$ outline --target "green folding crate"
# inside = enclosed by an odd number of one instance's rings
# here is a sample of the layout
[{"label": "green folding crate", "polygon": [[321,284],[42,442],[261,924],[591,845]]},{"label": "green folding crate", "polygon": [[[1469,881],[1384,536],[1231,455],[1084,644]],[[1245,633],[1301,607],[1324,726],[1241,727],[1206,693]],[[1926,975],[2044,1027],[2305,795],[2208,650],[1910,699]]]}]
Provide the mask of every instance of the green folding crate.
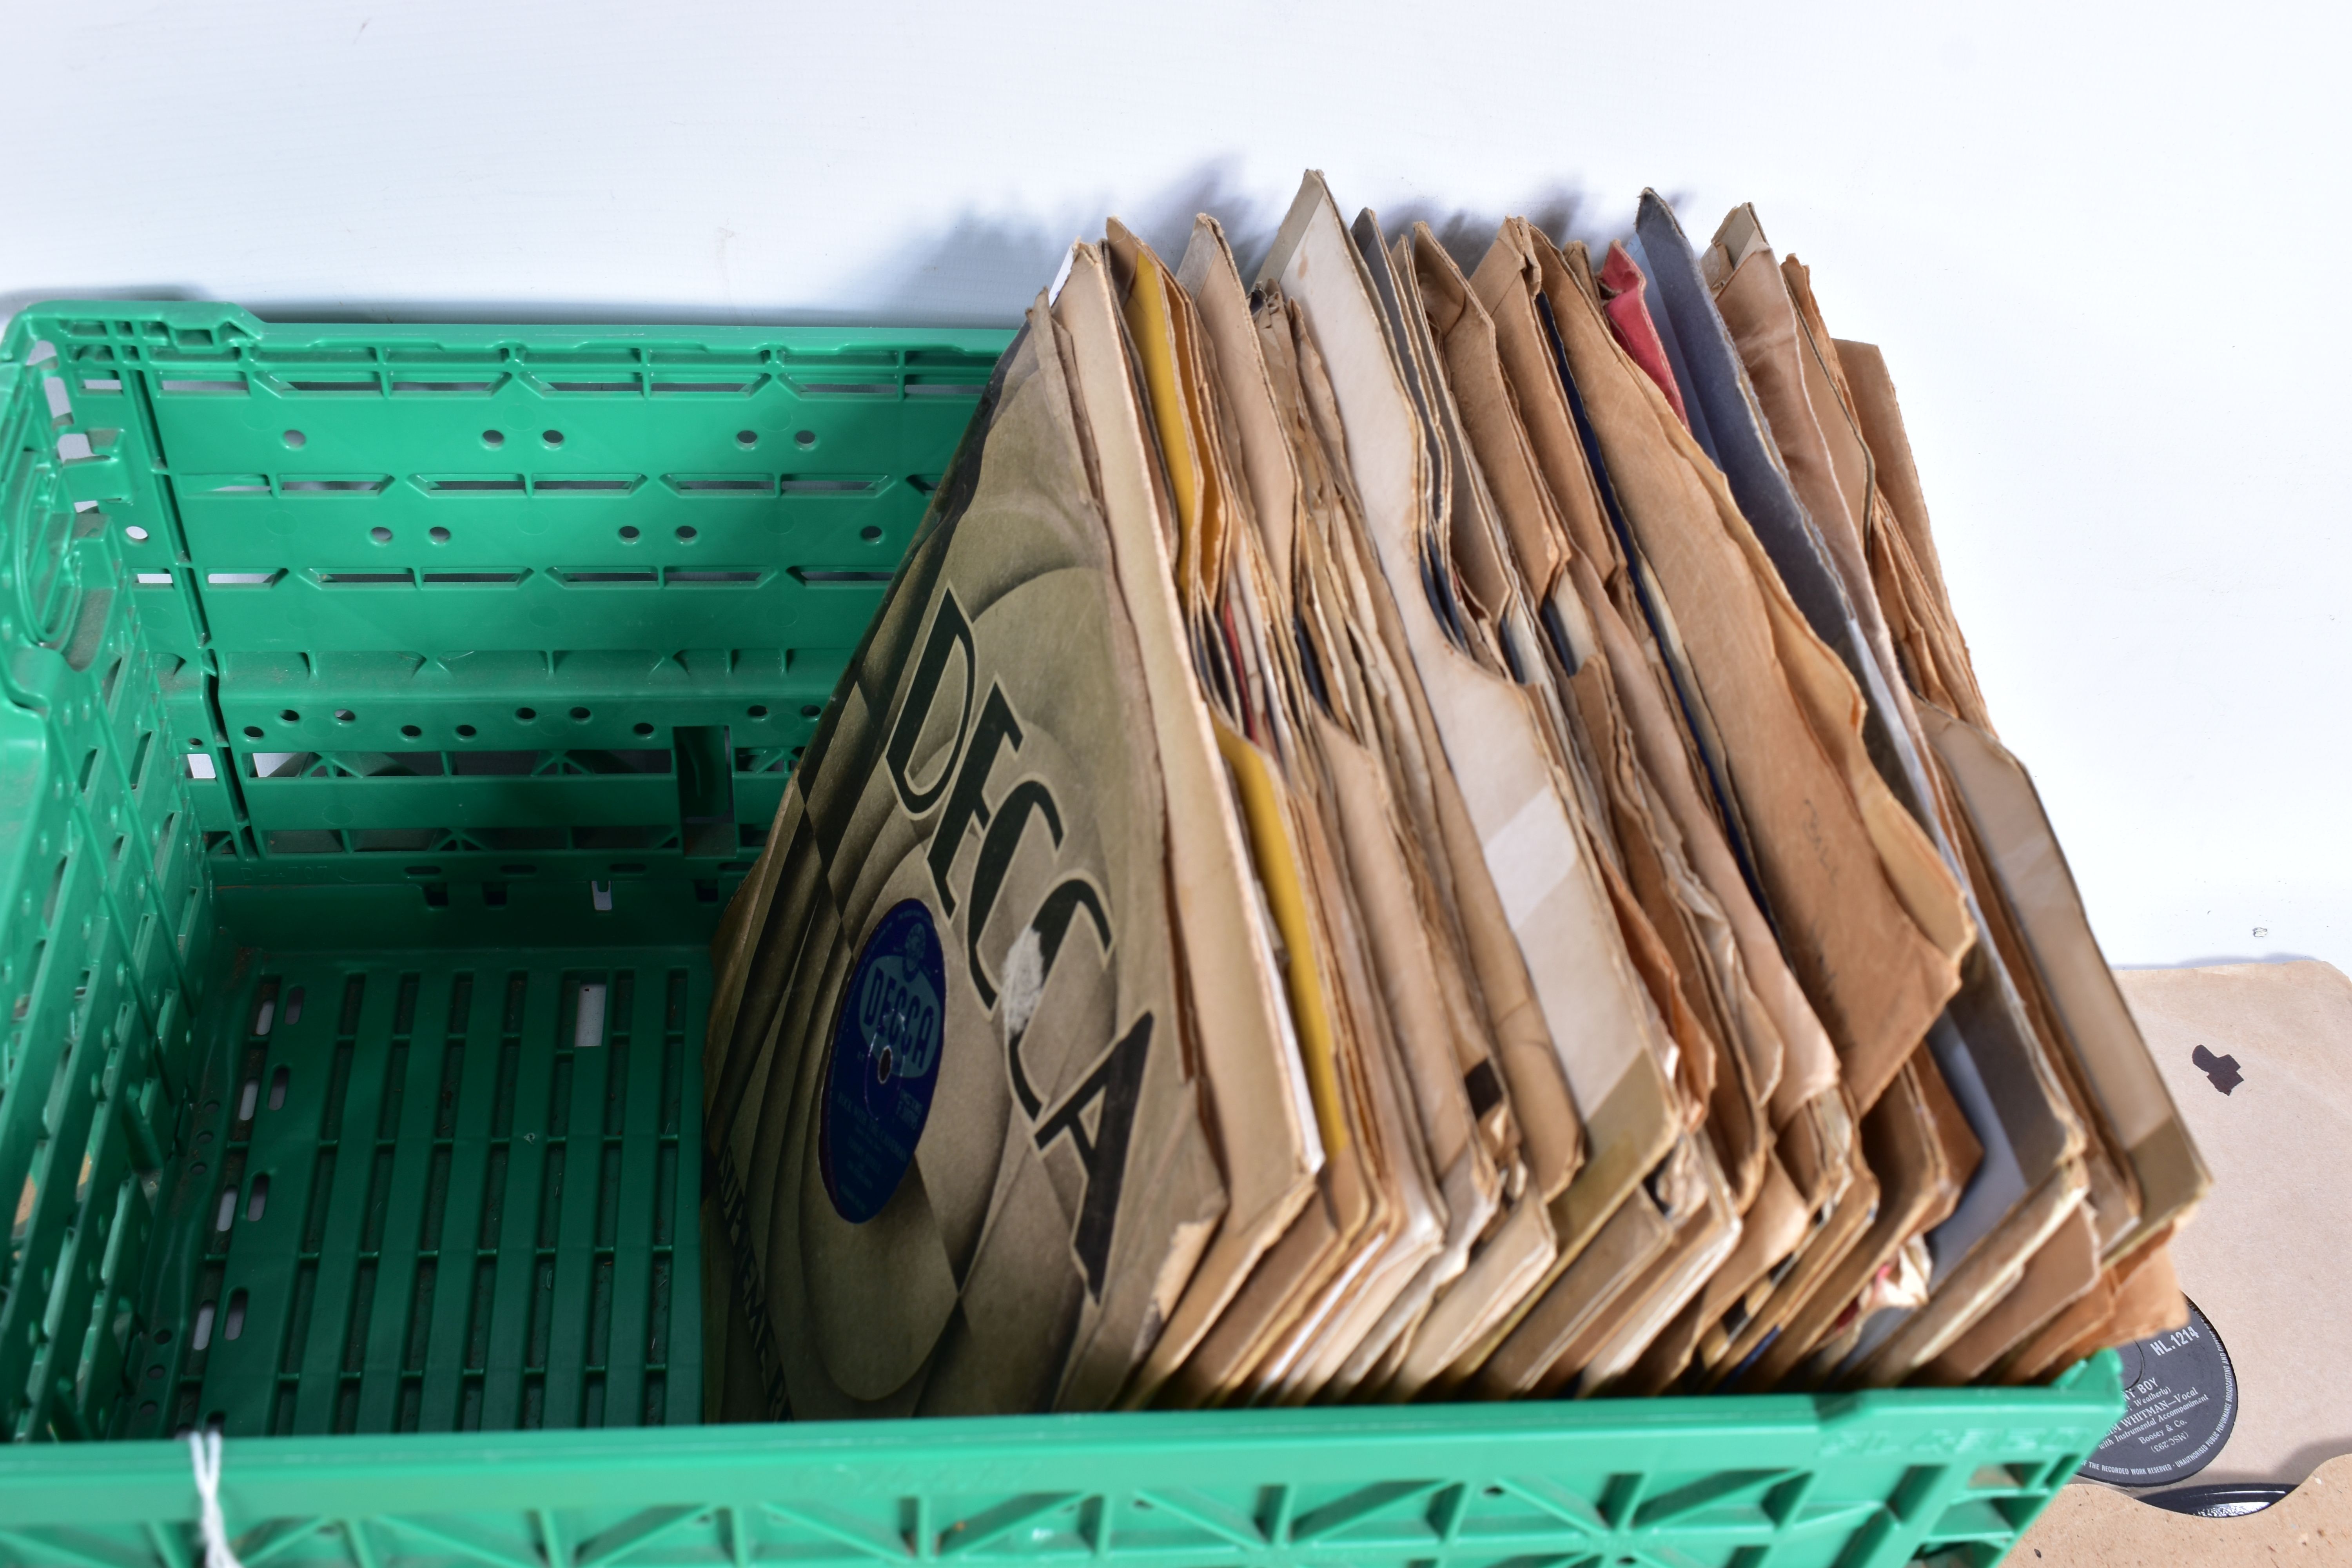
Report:
[{"label": "green folding crate", "polygon": [[243,1562],[509,1566],[904,1561],[1809,1565],[1996,1561],[2121,1410],[2115,1358],[2097,1357],[2053,1388],[700,1427],[699,1059],[710,934],[1008,337],[961,330],[274,325],[221,305],[68,301],[20,314],[0,342],[0,1192],[18,1194],[0,1315],[0,1562],[183,1568],[203,1557],[185,1431],[225,1432],[224,1512]]}]

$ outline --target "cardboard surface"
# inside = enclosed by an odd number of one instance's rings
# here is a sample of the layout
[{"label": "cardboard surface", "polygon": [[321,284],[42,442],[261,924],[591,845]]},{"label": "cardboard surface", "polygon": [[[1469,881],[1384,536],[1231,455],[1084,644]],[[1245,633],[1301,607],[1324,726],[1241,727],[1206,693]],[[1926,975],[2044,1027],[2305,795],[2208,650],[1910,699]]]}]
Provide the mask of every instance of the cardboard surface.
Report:
[{"label": "cardboard surface", "polygon": [[2232,1519],[2208,1519],[2173,1513],[2095,1482],[2067,1485],[2005,1560],[2013,1568],[2234,1568],[2253,1564],[2352,1562],[2352,1456],[2325,1463],[2284,1500],[2259,1512]]},{"label": "cardboard surface", "polygon": [[[749,976],[737,1005],[714,1012],[705,1052],[711,1192],[744,1333],[729,1333],[724,1409],[763,1405],[767,1418],[1103,1406],[1142,1357],[1229,1203],[1183,1048],[1183,973],[1169,933],[1170,832],[1201,824],[1136,733],[1162,705],[1106,527],[1093,498],[1069,384],[1042,316],[1003,361],[932,516],[782,803],[775,829],[719,940],[719,972]],[[1287,1103],[1246,1080],[1262,1114]],[[1175,869],[1180,874],[1215,868],[1205,850]]]},{"label": "cardboard surface", "polygon": [[[2245,1481],[2300,1482],[2326,1459],[2352,1452],[2352,1358],[2345,1349],[2352,1321],[2352,1248],[2345,1247],[2347,1193],[2352,1193],[2352,980],[2329,964],[2311,962],[2119,972],[2117,978],[2182,1117],[2214,1175],[2210,1194],[2172,1244],[2180,1286],[2211,1321],[2238,1373],[2242,1406],[2235,1434],[2196,1484]],[[2201,1048],[2224,1080],[2236,1079],[2226,1094],[2198,1063]]]}]

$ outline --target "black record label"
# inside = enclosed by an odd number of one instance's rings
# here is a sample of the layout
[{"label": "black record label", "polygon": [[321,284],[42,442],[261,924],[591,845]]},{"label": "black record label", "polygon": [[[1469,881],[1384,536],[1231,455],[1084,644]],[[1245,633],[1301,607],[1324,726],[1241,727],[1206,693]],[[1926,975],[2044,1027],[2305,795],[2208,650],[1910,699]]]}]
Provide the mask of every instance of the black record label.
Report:
[{"label": "black record label", "polygon": [[2142,1488],[2177,1484],[2202,1469],[2219,1455],[2231,1433],[2237,1413],[2238,1393],[2230,1356],[2207,1317],[2191,1301],[2189,1325],[2120,1348],[2126,1413],[2078,1472],[2084,1477],[2126,1487]]}]

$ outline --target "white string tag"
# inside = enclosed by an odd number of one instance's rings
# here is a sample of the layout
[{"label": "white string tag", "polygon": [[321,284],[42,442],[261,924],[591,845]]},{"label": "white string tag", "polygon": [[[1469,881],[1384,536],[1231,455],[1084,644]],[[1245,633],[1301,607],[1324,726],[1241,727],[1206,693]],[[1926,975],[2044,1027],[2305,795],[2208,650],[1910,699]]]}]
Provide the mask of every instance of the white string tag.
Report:
[{"label": "white string tag", "polygon": [[219,1432],[209,1428],[188,1435],[195,1483],[200,1500],[200,1531],[204,1541],[205,1568],[243,1568],[229,1544],[217,1493],[222,1466],[222,1441]]}]

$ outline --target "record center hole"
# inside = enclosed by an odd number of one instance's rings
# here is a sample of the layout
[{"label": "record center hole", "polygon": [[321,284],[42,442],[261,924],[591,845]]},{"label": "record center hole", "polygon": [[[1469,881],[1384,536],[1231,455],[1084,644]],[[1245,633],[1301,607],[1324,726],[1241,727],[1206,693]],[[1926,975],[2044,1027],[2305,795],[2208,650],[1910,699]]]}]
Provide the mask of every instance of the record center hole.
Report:
[{"label": "record center hole", "polygon": [[892,1048],[886,1045],[877,1056],[876,1065],[877,1083],[887,1083],[891,1076],[894,1059]]}]

